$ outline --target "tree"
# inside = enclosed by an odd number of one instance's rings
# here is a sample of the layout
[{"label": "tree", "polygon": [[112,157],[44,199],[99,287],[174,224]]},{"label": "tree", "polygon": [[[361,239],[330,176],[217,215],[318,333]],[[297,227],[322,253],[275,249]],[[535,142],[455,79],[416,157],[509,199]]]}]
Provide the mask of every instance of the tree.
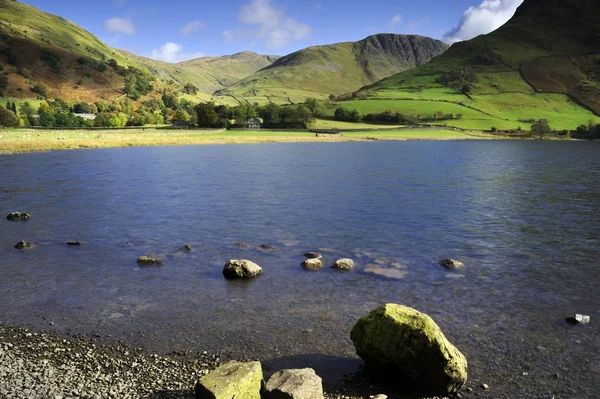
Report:
[{"label": "tree", "polygon": [[196,95],[198,92],[198,88],[192,84],[188,83],[184,86],[183,91],[184,93],[192,95]]},{"label": "tree", "polygon": [[541,119],[537,121],[531,126],[531,133],[534,135],[538,135],[541,140],[545,134],[546,135],[552,132],[552,130],[547,120],[543,119]]},{"label": "tree", "polygon": [[177,108],[172,118],[172,122],[189,122],[191,118],[187,111],[186,111],[182,108]]},{"label": "tree", "polygon": [[451,72],[447,72],[441,75],[437,80],[437,82],[454,89],[467,96],[469,96],[472,91],[476,86],[477,81],[478,81],[476,73],[469,68],[465,68],[460,70]]},{"label": "tree", "polygon": [[23,116],[29,117],[35,114],[35,110],[31,105],[29,102],[24,102],[22,106],[21,104],[20,110],[20,114]]},{"label": "tree", "polygon": [[4,91],[8,88],[8,78],[4,74],[0,74],[0,96],[2,96],[4,95]]},{"label": "tree", "polygon": [[47,86],[42,83],[36,83],[30,90],[34,93],[35,93],[43,97],[47,97],[48,95],[48,91]]},{"label": "tree", "polygon": [[319,116],[323,114],[323,107],[320,101],[314,98],[307,98],[304,104],[309,109],[313,116]]},{"label": "tree", "polygon": [[282,107],[270,101],[267,104],[260,108],[258,112],[259,116],[263,119],[263,123],[267,125],[275,125],[281,122]]},{"label": "tree", "polygon": [[10,127],[19,126],[20,121],[19,120],[15,114],[10,110],[9,110],[2,106],[0,106],[0,126],[6,127]]},{"label": "tree", "polygon": [[207,103],[198,103],[194,109],[197,116],[197,125],[200,127],[214,127],[218,125],[219,119],[219,115],[215,111],[214,103],[211,102]]}]

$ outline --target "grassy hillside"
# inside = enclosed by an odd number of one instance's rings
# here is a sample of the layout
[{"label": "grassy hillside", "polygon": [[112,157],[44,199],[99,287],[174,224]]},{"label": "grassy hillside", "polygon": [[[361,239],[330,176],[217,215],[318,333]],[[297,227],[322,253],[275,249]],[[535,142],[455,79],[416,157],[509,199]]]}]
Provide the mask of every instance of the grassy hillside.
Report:
[{"label": "grassy hillside", "polygon": [[310,47],[281,58],[269,66],[236,84],[223,92],[251,102],[265,102],[270,100],[281,104],[302,101],[307,97],[325,98],[331,94],[340,94],[347,93],[391,75],[423,64],[446,50],[447,45],[439,41],[424,37],[387,34],[381,34],[369,37],[361,41],[341,43],[331,45]]},{"label": "grassy hillside", "polygon": [[[528,128],[532,119],[547,119],[554,129],[572,129],[591,120],[599,121],[600,109],[600,43],[599,8],[594,0],[572,0],[568,2],[556,0],[526,0],[512,19],[495,32],[453,45],[447,52],[423,66],[385,79],[361,90],[355,96],[364,100],[343,102],[344,107],[357,109],[364,113],[391,110],[407,114],[428,116],[438,111],[463,115],[462,119],[445,121],[446,125],[469,128],[488,129],[494,127],[502,129]],[[469,70],[475,74],[476,82],[466,94],[451,85],[440,83],[448,77],[448,73]]]},{"label": "grassy hillside", "polygon": [[44,83],[48,88],[48,96],[75,100],[96,101],[101,99],[112,100],[123,96],[124,78],[112,68],[104,68],[112,59],[121,67],[133,67],[149,72],[158,79],[154,85],[158,92],[149,94],[154,97],[165,87],[177,89],[188,83],[195,85],[199,90],[199,94],[187,98],[194,100],[212,100],[222,103],[238,103],[232,96],[215,97],[211,94],[236,82],[269,65],[279,57],[273,56],[263,56],[248,52],[222,57],[205,58],[177,64],[172,64],[153,60],[111,48],[87,31],[61,17],[48,14],[34,7],[12,0],[0,0],[0,72],[7,74],[8,87],[3,96],[13,98],[36,98],[30,89],[37,83]]}]

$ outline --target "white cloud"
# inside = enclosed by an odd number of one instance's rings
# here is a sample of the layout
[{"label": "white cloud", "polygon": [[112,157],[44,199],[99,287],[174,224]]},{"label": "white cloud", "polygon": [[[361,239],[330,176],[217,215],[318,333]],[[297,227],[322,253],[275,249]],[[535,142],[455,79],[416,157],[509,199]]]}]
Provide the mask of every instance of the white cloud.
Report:
[{"label": "white cloud", "polygon": [[311,33],[312,29],[310,26],[286,15],[283,9],[279,9],[272,5],[270,0],[253,0],[250,4],[244,5],[240,11],[239,20],[242,24],[257,26],[254,31],[241,30],[233,32],[229,31],[223,32],[223,38],[227,41],[238,39],[256,38],[260,40],[267,48],[272,49],[284,47],[292,41],[302,39]]},{"label": "white cloud", "polygon": [[122,18],[114,17],[105,21],[104,24],[105,30],[112,33],[119,34],[124,34],[131,35],[135,34],[135,26],[133,22],[130,18]]},{"label": "white cloud", "polygon": [[402,16],[399,14],[397,14],[393,16],[389,23],[390,26],[392,27],[401,23],[402,21]]},{"label": "white cloud", "polygon": [[157,49],[151,51],[150,58],[157,60],[166,62],[175,63],[187,60],[198,58],[205,56],[205,54],[201,52],[192,53],[183,51],[183,45],[171,42],[169,42]]},{"label": "white cloud", "polygon": [[205,25],[200,21],[198,19],[187,24],[181,28],[181,34],[184,36],[189,36],[195,32],[205,27]]},{"label": "white cloud", "polygon": [[468,40],[476,36],[494,31],[506,23],[514,14],[518,6],[522,4],[524,0],[485,0],[478,6],[469,8],[464,12],[459,24],[444,35],[444,40],[452,43],[459,41]]}]

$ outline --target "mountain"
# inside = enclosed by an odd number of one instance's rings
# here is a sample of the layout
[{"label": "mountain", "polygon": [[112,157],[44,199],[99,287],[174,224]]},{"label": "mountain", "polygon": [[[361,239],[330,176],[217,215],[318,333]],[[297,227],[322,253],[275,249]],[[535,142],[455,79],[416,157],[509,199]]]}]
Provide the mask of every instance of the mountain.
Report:
[{"label": "mountain", "polygon": [[341,94],[350,92],[394,74],[426,63],[433,58],[443,53],[448,47],[444,42],[424,37],[389,34],[378,34],[357,42],[347,42],[330,45],[309,47],[276,60],[273,64],[239,82],[222,92],[252,102],[262,102],[270,100],[297,102],[307,97],[325,97],[330,94]]},{"label": "mountain", "polygon": [[[600,115],[600,11],[596,0],[525,0],[510,21],[494,32],[452,45],[449,50],[426,65],[392,76],[360,90],[354,95],[366,99],[357,109],[363,112],[378,112],[388,109],[407,114],[442,112],[463,115],[462,119],[447,120],[446,124],[460,127],[514,129],[520,126],[527,129],[533,119],[547,119],[554,128],[571,129]],[[473,79],[466,93],[451,82],[464,83],[465,75]],[[345,107],[356,107],[358,102],[344,102]]]},{"label": "mountain", "polygon": [[[269,65],[279,57],[265,56],[247,52],[221,57],[207,57],[176,64],[157,61],[111,48],[87,31],[61,17],[46,13],[32,6],[12,0],[0,0],[0,66],[8,75],[8,87],[4,94],[6,97],[19,98],[36,97],[29,89],[38,82],[48,86],[49,96],[75,100],[95,101],[99,99],[111,100],[123,96],[124,78],[115,68],[108,67],[110,59],[123,68],[133,67],[151,74],[158,79],[154,86],[159,90],[165,87],[179,89],[187,83],[195,85],[200,91],[195,100],[210,100],[214,92],[230,85]],[[149,95],[159,95],[155,92]]]}]

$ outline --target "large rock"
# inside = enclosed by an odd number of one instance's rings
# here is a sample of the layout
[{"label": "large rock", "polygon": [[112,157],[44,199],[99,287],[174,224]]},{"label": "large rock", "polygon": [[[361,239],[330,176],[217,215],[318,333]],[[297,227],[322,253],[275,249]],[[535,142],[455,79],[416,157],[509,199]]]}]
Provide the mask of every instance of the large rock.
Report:
[{"label": "large rock", "polygon": [[323,394],[322,379],[317,375],[313,369],[309,368],[303,369],[292,369],[279,371],[272,375],[265,387],[263,394],[263,399],[323,399]]},{"label": "large rock", "polygon": [[252,278],[257,276],[262,273],[262,268],[254,262],[247,260],[235,260],[231,259],[224,265],[223,272],[224,276],[229,279],[248,278]]},{"label": "large rock", "polygon": [[467,382],[467,361],[460,351],[446,339],[441,330],[429,316],[409,307],[393,304],[387,304],[373,311],[359,320],[351,331],[351,338],[359,355],[366,363],[368,367],[399,381],[417,392],[438,395],[456,393]]},{"label": "large rock", "polygon": [[354,261],[351,259],[343,258],[345,259],[340,259],[336,260],[332,266],[332,268],[339,270],[352,270],[354,267]]},{"label": "large rock", "polygon": [[260,362],[252,362],[244,363],[232,361],[219,367],[200,379],[196,384],[195,389],[196,399],[260,399],[260,394],[263,377],[262,368]]},{"label": "large rock", "polygon": [[27,212],[21,212],[15,211],[6,216],[6,219],[13,221],[26,221],[30,220],[31,215]]}]

